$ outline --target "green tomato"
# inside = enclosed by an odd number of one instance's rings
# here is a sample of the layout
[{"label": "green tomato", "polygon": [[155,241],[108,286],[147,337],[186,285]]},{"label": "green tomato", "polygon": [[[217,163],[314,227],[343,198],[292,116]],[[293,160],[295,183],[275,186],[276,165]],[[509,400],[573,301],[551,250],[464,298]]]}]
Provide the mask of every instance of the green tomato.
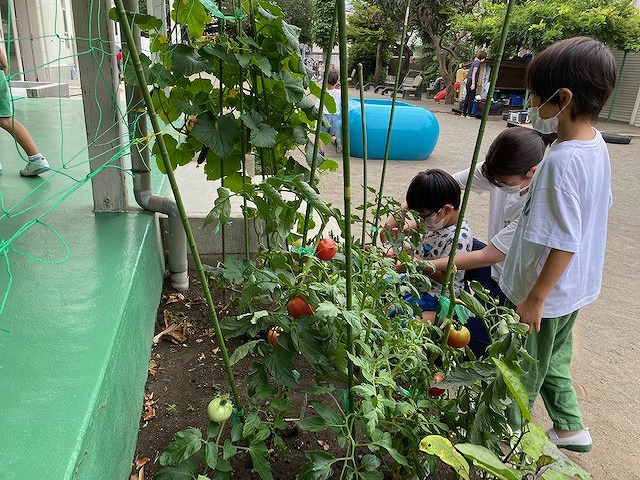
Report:
[{"label": "green tomato", "polygon": [[220,423],[226,421],[231,415],[233,410],[233,406],[231,400],[227,397],[223,396],[221,397],[216,397],[209,402],[207,409],[210,420],[216,422]]}]

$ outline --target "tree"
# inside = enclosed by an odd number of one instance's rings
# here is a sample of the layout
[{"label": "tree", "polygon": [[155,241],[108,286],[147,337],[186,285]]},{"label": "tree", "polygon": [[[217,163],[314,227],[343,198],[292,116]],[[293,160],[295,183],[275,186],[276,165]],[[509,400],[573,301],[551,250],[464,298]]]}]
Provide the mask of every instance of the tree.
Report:
[{"label": "tree", "polygon": [[463,58],[461,54],[465,54],[465,59],[470,56],[474,46],[469,44],[469,34],[464,30],[459,28],[453,20],[470,14],[478,4],[480,0],[421,0],[412,4],[410,17],[425,43],[431,43],[438,64],[439,72],[447,89],[447,95],[444,103],[453,104],[455,75],[458,65]]},{"label": "tree", "polygon": [[395,0],[374,0],[370,1],[358,0],[353,3],[354,12],[348,18],[349,23],[347,33],[352,44],[349,64],[354,65],[358,62],[362,62],[367,74],[371,74],[371,64],[373,64],[373,77],[375,82],[383,83],[384,67],[391,55],[391,50],[403,26],[404,17],[400,11],[402,10]]},{"label": "tree", "polygon": [[[565,0],[547,0],[540,2],[533,0],[527,0],[514,6],[511,25],[505,52],[515,53],[522,49],[535,53],[540,51],[557,41],[579,35],[585,35],[598,39],[611,47],[626,51],[640,51],[640,10],[632,5],[629,0],[573,0],[569,3]],[[477,43],[490,45],[490,50],[497,48],[497,43],[493,40],[499,37],[507,5],[497,0],[490,0],[485,2],[470,14],[456,18],[456,26],[468,32]]]},{"label": "tree", "polygon": [[312,31],[314,12],[313,0],[275,0],[275,3],[282,9],[285,19],[289,24],[297,26],[300,30],[300,42],[308,44],[312,43]]},{"label": "tree", "polygon": [[333,44],[330,44],[330,34],[334,16],[335,8],[335,1],[331,0],[314,0],[314,19],[311,31],[312,38],[314,42],[323,49],[323,58],[325,58],[328,51],[332,50],[336,43],[334,39]]}]

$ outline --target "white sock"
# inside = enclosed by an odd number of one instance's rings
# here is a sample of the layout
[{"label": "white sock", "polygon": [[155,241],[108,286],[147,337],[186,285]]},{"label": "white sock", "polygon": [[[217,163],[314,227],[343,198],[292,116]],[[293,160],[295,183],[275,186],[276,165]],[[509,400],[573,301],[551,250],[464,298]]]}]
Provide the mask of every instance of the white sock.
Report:
[{"label": "white sock", "polygon": [[37,153],[37,154],[29,156],[29,161],[33,161],[32,162],[40,160],[45,157],[40,153]]}]

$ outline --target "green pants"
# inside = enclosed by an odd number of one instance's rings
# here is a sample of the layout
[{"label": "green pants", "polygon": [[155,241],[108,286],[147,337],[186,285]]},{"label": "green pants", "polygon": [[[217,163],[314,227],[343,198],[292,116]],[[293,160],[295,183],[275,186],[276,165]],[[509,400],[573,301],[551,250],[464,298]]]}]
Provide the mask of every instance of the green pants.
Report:
[{"label": "green pants", "polygon": [[[538,361],[523,365],[523,369],[528,372],[520,378],[529,396],[529,408],[531,409],[539,392],[548,413],[553,422],[555,429],[568,431],[584,429],[582,417],[570,372],[570,366],[573,345],[572,330],[578,311],[572,313],[561,317],[542,319],[540,331],[528,335],[524,345],[529,354]],[[515,428],[519,428],[521,423],[519,412],[516,405],[510,415],[511,423]]]}]

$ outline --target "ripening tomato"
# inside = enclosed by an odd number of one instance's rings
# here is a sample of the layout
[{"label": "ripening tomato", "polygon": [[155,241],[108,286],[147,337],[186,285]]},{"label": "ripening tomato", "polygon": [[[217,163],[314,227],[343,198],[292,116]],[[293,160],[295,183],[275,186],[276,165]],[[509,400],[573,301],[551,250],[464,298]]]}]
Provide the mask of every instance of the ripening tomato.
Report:
[{"label": "ripening tomato", "polygon": [[315,309],[310,305],[300,296],[296,296],[287,303],[287,310],[290,315],[295,319],[297,319],[303,315],[312,315]]},{"label": "ripening tomato", "polygon": [[[433,386],[427,390],[430,396],[440,396],[446,390],[436,387],[437,386]],[[433,384],[435,385],[439,383],[444,380],[445,377],[443,373],[439,372],[438,372],[434,374],[433,379]]]},{"label": "ripening tomato", "polygon": [[466,346],[470,341],[470,331],[466,326],[462,326],[460,329],[456,329],[453,327],[450,329],[449,336],[447,341],[448,345],[454,348],[461,348]]},{"label": "ripening tomato", "polygon": [[278,338],[282,329],[280,326],[274,326],[268,331],[267,338],[268,342],[275,348],[282,348],[280,344],[278,342]]},{"label": "ripening tomato", "polygon": [[316,256],[322,260],[327,261],[334,257],[336,253],[338,248],[336,243],[333,239],[329,238],[323,238],[318,244],[316,248]]},{"label": "ripening tomato", "polygon": [[207,409],[210,420],[220,423],[226,421],[231,415],[233,410],[233,406],[231,400],[226,396],[218,396],[211,400],[208,405]]}]

